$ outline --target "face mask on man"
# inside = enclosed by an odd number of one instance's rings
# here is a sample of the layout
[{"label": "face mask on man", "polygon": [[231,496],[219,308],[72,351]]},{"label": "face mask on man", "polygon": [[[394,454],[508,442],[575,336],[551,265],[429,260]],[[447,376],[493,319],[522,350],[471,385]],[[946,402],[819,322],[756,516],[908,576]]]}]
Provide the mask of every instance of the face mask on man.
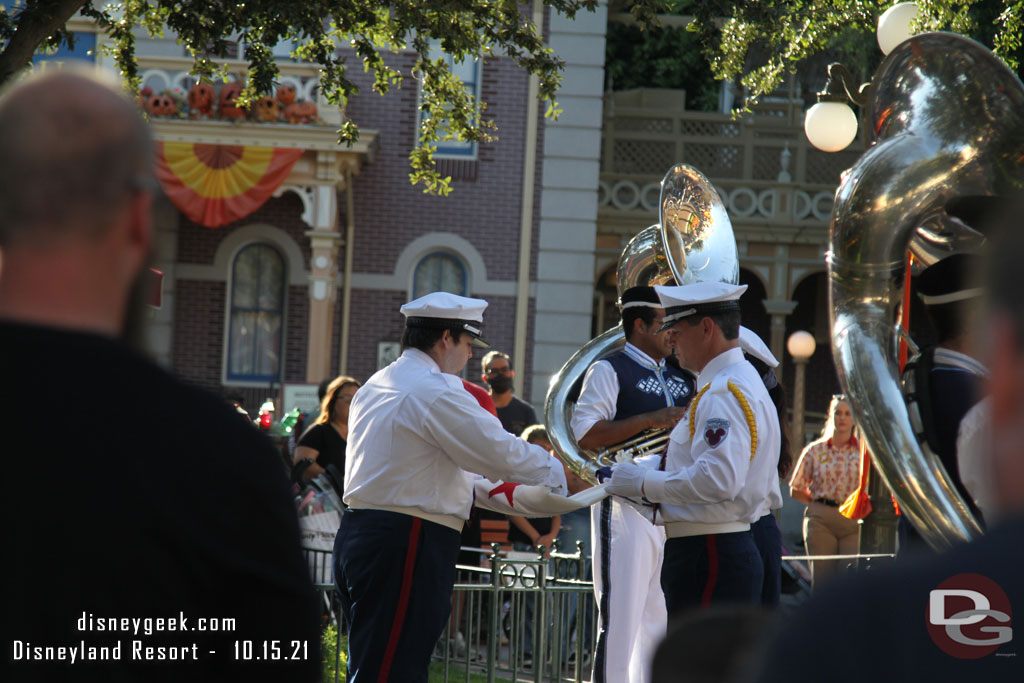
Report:
[{"label": "face mask on man", "polygon": [[487,377],[486,381],[494,393],[501,394],[508,392],[512,386],[512,378],[507,375],[495,375]]}]

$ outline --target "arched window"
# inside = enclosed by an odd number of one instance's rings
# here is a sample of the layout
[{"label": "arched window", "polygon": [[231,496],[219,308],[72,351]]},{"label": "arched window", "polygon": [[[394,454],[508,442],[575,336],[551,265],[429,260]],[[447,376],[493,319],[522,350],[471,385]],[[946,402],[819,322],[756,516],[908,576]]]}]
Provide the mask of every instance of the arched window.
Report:
[{"label": "arched window", "polygon": [[449,252],[437,251],[427,255],[419,261],[415,268],[413,282],[413,298],[417,298],[426,294],[437,291],[443,291],[466,296],[468,287],[466,267],[459,258]]},{"label": "arched window", "polygon": [[230,317],[226,376],[228,380],[256,382],[274,382],[280,380],[285,287],[285,271],[283,258],[276,249],[267,244],[255,243],[242,248],[236,256],[232,268],[230,295]]}]

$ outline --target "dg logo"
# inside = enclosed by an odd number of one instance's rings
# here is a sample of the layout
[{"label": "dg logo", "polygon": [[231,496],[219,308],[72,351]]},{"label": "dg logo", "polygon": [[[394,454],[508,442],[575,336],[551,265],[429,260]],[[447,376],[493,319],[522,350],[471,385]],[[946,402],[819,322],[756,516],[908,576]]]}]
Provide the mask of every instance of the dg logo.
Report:
[{"label": "dg logo", "polygon": [[951,656],[964,659],[975,659],[992,654],[1003,644],[1012,641],[1011,610],[1009,600],[1002,588],[994,581],[980,574],[965,573],[952,576],[930,592],[927,613],[927,626],[929,634],[938,647]]}]

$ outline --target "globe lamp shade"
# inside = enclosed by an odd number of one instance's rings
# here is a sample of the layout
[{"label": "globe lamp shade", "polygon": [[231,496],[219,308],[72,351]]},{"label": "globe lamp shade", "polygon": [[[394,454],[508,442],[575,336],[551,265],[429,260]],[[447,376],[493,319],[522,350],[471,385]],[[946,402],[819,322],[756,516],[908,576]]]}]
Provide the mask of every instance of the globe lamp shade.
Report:
[{"label": "globe lamp shade", "polygon": [[878,18],[877,38],[879,46],[882,52],[887,55],[898,45],[911,37],[911,24],[917,15],[918,8],[916,2],[904,2],[892,6]]},{"label": "globe lamp shade", "polygon": [[806,111],[804,128],[806,136],[813,146],[820,150],[827,152],[835,152],[843,150],[851,144],[856,137],[858,128],[857,117],[849,106],[843,103],[823,101],[817,103]]},{"label": "globe lamp shade", "polygon": [[798,331],[791,334],[787,341],[787,349],[792,357],[799,360],[808,360],[813,354],[816,347],[816,343],[813,335],[805,331]]}]

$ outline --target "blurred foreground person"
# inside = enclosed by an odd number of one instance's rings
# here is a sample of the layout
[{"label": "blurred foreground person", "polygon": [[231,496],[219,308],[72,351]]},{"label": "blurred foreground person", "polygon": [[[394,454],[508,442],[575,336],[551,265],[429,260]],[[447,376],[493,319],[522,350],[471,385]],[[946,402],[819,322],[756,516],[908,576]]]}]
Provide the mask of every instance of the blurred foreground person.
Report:
[{"label": "blurred foreground person", "polygon": [[153,238],[151,211],[155,191],[148,131],[134,106],[114,90],[90,77],[65,72],[22,80],[0,97],[0,204],[0,413],[6,422],[2,537],[7,575],[0,592],[5,681],[316,681],[320,664],[317,604],[299,544],[298,527],[279,459],[269,441],[246,424],[221,399],[181,384],[121,341]]},{"label": "blurred foreground person", "polygon": [[691,610],[673,619],[669,625],[665,637],[657,647],[652,666],[652,683],[749,683],[759,671],[771,635],[780,622],[778,615],[760,606],[737,603],[712,606],[704,610]]},{"label": "blurred foreground person", "polygon": [[1024,291],[1019,284],[1019,269],[1024,250],[1024,232],[1019,229],[1019,209],[1005,221],[1006,229],[993,240],[987,255],[985,293],[989,309],[979,324],[980,339],[987,339],[986,363],[990,370],[986,386],[991,409],[991,448],[990,459],[999,517],[984,536],[936,555],[923,556],[894,567],[833,582],[792,617],[773,645],[762,681],[793,681],[812,671],[827,671],[830,683],[862,681],[867,673],[854,663],[869,660],[872,671],[885,680],[907,681],[1021,680],[1024,672],[1015,617],[1024,605],[1024,478]]}]

